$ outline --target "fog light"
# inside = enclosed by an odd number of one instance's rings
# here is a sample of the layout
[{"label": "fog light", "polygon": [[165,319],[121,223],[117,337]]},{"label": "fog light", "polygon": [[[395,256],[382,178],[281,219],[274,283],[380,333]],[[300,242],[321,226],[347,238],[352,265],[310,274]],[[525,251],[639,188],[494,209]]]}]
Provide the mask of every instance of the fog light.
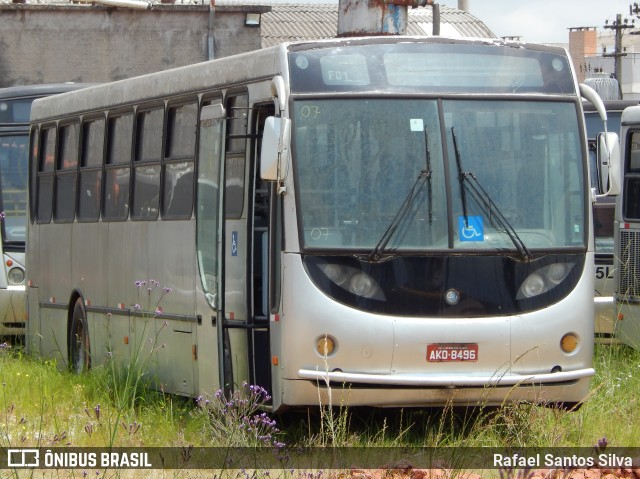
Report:
[{"label": "fog light", "polygon": [[325,335],[318,339],[316,343],[316,350],[320,356],[325,357],[332,355],[335,350],[335,343],[334,339],[329,336]]},{"label": "fog light", "polygon": [[577,348],[579,341],[576,335],[572,333],[568,333],[562,337],[560,345],[562,350],[566,353],[570,353],[574,352]]},{"label": "fog light", "polygon": [[8,272],[8,276],[9,282],[13,283],[14,284],[20,284],[24,281],[25,277],[25,275],[24,271],[20,268],[16,267],[11,269]]}]

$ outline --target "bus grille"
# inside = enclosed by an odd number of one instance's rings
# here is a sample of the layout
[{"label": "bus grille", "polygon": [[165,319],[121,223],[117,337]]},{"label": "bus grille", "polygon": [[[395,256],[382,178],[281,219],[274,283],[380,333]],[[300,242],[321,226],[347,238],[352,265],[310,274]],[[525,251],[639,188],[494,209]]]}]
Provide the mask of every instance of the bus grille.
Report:
[{"label": "bus grille", "polygon": [[621,296],[629,299],[640,296],[640,234],[636,231],[630,231],[620,230],[620,251],[619,251],[620,265],[618,277],[618,291]]}]

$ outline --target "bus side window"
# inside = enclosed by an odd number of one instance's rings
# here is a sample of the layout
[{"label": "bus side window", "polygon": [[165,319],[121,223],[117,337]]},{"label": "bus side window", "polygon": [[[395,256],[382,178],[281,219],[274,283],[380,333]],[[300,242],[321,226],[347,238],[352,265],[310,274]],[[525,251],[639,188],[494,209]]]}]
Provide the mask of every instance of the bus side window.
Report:
[{"label": "bus side window", "polygon": [[30,130],[30,147],[29,170],[29,210],[31,222],[35,221],[36,215],[36,190],[39,167],[38,160],[38,153],[39,131],[36,125]]},{"label": "bus side window", "polygon": [[623,216],[625,220],[629,219],[636,220],[640,219],[640,132],[635,131],[629,134],[628,149],[628,163],[625,167],[624,187]]},{"label": "bus side window", "polygon": [[227,116],[225,174],[225,218],[230,219],[237,219],[241,217],[244,207],[245,183],[245,159],[248,119],[248,98],[246,94],[227,97]]},{"label": "bus side window", "polygon": [[102,168],[104,148],[105,127],[105,123],[104,119],[98,119],[83,123],[82,147],[79,188],[78,217],[78,221],[98,221],[100,213],[102,176]]},{"label": "bus side window", "polygon": [[164,118],[164,108],[157,108],[152,110],[141,112],[137,114],[136,143],[136,153],[134,163],[133,205],[131,215],[132,219],[138,219],[153,220],[157,219],[159,210],[160,178],[160,166],[162,150],[162,137]]},{"label": "bus side window", "polygon": [[37,202],[36,219],[37,223],[50,223],[52,216],[53,182],[54,182],[54,160],[56,140],[56,127],[48,127],[41,130],[40,142],[41,148],[38,160],[37,187]]},{"label": "bus side window", "polygon": [[196,146],[197,120],[198,108],[197,101],[170,107],[168,111],[167,126],[167,143],[166,147],[163,182],[163,218],[174,219],[186,219],[191,217],[193,209],[194,183],[194,162]]},{"label": "bus side window", "polygon": [[201,113],[198,155],[198,174],[196,212],[197,240],[196,245],[199,271],[205,294],[212,308],[219,308],[218,289],[218,245],[220,190],[220,170],[223,153],[222,149],[224,128],[224,118],[215,112],[223,112],[222,108],[217,109],[212,105],[215,99],[204,105]]},{"label": "bus side window", "polygon": [[55,181],[56,185],[55,189],[54,218],[54,222],[69,222],[74,220],[75,214],[78,151],[79,131],[79,122],[59,126],[59,143],[57,159],[57,173],[55,177]]},{"label": "bus side window", "polygon": [[127,218],[129,211],[129,200],[130,166],[132,148],[133,114],[127,114],[116,117],[110,118],[108,123],[107,156],[105,171],[104,207],[103,218],[107,221],[121,221]]}]

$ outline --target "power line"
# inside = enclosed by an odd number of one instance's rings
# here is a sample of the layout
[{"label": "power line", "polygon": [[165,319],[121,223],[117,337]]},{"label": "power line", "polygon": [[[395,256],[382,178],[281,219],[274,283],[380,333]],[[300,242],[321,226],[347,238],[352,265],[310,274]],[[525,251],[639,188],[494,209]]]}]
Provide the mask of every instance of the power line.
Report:
[{"label": "power line", "polygon": [[[622,40],[623,34],[626,29],[634,28],[634,21],[629,22],[629,21],[626,17],[623,22],[621,13],[616,15],[616,20],[609,24],[608,19],[605,23],[604,28],[613,30],[615,37],[615,44],[613,53],[603,53],[603,57],[614,57],[615,72],[615,76],[620,86],[622,82],[622,63],[621,58],[627,55],[622,46]],[[638,4],[636,2],[634,5],[630,5],[630,12],[634,7],[636,11],[640,12]]]}]

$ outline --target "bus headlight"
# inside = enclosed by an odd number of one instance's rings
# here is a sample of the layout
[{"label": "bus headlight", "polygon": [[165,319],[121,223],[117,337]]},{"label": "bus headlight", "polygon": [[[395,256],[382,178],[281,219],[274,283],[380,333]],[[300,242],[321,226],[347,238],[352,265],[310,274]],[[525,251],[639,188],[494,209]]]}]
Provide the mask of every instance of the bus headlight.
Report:
[{"label": "bus headlight", "polygon": [[19,267],[14,267],[9,270],[7,274],[8,279],[10,283],[15,284],[20,284],[24,281],[25,277],[25,273],[23,269]]},{"label": "bus headlight", "polygon": [[522,284],[515,299],[524,299],[534,297],[547,292],[555,287],[565,279],[573,267],[573,263],[553,263],[537,270],[528,276]]},{"label": "bus headlight", "polygon": [[328,278],[335,283],[339,285],[343,285],[348,277],[347,273],[344,267],[336,264],[327,264],[322,266],[323,271]]},{"label": "bus headlight", "polygon": [[547,276],[550,282],[554,284],[558,284],[562,282],[562,281],[567,275],[570,269],[570,265],[563,263],[553,263],[548,268],[548,272]]},{"label": "bus headlight", "polygon": [[543,278],[538,274],[534,273],[529,275],[521,287],[521,292],[524,297],[533,297],[538,295],[544,292],[545,288],[545,284]]},{"label": "bus headlight", "polygon": [[370,276],[364,273],[360,272],[352,276],[349,285],[349,290],[354,294],[367,298],[372,297],[376,287],[375,282]]},{"label": "bus headlight", "polygon": [[355,295],[369,299],[384,300],[385,296],[382,290],[375,279],[368,274],[353,267],[330,263],[319,264],[321,270],[327,278],[337,285]]}]

